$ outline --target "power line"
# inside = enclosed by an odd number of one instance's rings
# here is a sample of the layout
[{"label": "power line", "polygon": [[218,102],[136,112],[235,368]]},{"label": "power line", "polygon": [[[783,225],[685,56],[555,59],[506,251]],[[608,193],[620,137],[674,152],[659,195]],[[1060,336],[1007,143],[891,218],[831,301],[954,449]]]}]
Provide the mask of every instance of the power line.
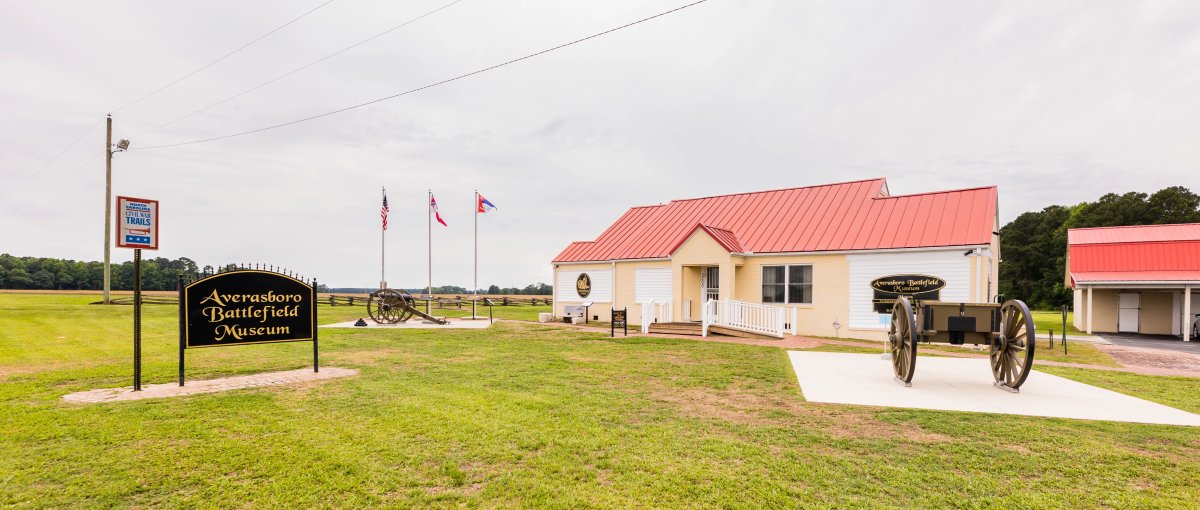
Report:
[{"label": "power line", "polygon": [[[59,176],[59,178],[44,188],[47,190],[51,189],[59,185],[68,177],[76,173],[83,168],[101,158],[102,153],[97,153],[73,169]],[[32,202],[35,197],[40,196],[35,194],[31,194],[26,197],[26,199],[18,204],[21,206]],[[15,192],[9,195],[11,196],[17,194]]]},{"label": "power line", "polygon": [[[135,104],[156,94],[188,78],[243,50],[333,2],[335,0],[328,0],[321,4],[235,49],[208,63],[134,100],[110,111],[115,113]],[[6,198],[13,196],[23,186],[42,173],[65,154],[105,119],[101,118],[85,130],[61,151],[19,184],[11,188]],[[81,166],[73,170],[68,174],[78,171]]]},{"label": "power line", "polygon": [[265,127],[214,137],[183,142],[141,147],[135,150],[148,150],[181,146],[201,143],[237,137],[301,123],[367,106],[449,83],[529,59],[636,25],[706,2],[708,0],[699,0],[644,18],[613,28],[543,50],[487,67],[419,87],[369,101],[311,116]]},{"label": "power line", "polygon": [[157,126],[137,134],[132,138],[138,138],[144,135],[176,123],[208,110],[259,89],[333,57],[397,30],[463,1],[464,0],[454,0],[437,8],[381,32],[330,54],[296,68],[283,74],[235,94]]},{"label": "power line", "polygon": [[196,74],[258,42],[333,2],[335,0],[328,0],[323,3],[298,16],[239,47],[204,65],[120,107],[113,110],[109,113],[115,113],[154,95]]},{"label": "power line", "polygon": [[101,123],[105,119],[101,118],[90,126],[77,137],[72,142],[56,155],[48,161],[40,168],[27,176],[22,182],[10,188],[10,193],[6,194],[6,199],[16,194],[19,189],[43,172],[72,148]]}]

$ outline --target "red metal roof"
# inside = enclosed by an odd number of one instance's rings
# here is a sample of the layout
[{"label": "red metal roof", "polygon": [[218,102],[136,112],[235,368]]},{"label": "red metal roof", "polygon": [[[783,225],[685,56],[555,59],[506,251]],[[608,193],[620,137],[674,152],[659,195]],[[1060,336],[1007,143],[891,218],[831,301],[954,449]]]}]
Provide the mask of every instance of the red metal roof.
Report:
[{"label": "red metal roof", "polygon": [[1123,243],[1140,242],[1179,241],[1200,241],[1200,222],[1189,224],[1178,224],[1127,226],[1087,228],[1072,229],[1068,231],[1068,245]]},{"label": "red metal roof", "polygon": [[1068,273],[1073,283],[1094,283],[1128,281],[1200,281],[1200,224],[1156,225],[1072,229],[1068,230]]},{"label": "red metal roof", "polygon": [[732,252],[759,253],[813,252],[976,245],[989,244],[996,219],[997,191],[995,186],[889,197],[885,178],[841,183],[672,201],[667,204],[631,208],[593,241],[571,243],[553,262],[602,261],[669,257],[698,226],[707,227],[708,234]]},{"label": "red metal roof", "polygon": [[1076,283],[1102,283],[1125,282],[1200,282],[1200,271],[1117,271],[1113,272],[1076,272],[1071,274]]}]

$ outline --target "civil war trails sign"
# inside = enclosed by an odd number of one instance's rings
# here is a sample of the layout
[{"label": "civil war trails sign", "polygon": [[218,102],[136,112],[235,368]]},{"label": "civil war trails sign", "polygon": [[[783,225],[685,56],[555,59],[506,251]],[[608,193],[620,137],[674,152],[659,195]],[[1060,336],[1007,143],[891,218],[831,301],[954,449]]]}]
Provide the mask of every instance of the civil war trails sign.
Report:
[{"label": "civil war trails sign", "polygon": [[873,298],[872,302],[874,311],[878,313],[890,313],[897,297],[904,296],[917,301],[937,301],[940,296],[940,290],[946,286],[946,281],[936,276],[905,274],[881,277],[871,281],[870,285],[873,290]]},{"label": "civil war trails sign", "polygon": [[210,276],[180,287],[180,349],[179,353],[180,385],[183,384],[184,349],[191,348],[279,342],[313,341],[314,372],[317,368],[317,316],[316,283],[311,285],[283,274],[256,270],[236,270]]}]

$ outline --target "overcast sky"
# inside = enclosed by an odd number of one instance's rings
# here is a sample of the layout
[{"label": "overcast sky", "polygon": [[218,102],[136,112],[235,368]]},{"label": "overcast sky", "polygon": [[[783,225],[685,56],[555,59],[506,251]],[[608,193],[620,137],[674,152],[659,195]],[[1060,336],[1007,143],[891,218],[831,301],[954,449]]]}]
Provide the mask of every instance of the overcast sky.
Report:
[{"label": "overcast sky", "polygon": [[[131,138],[134,150],[114,157],[114,194],[159,199],[162,208],[160,257],[190,257],[202,264],[252,261],[283,265],[334,286],[375,286],[379,280],[379,187],[387,186],[391,209],[386,276],[392,287],[422,287],[426,280],[425,190],[432,189],[450,226],[433,229],[433,284],[471,286],[473,190],[477,188],[499,208],[480,218],[480,285],[521,286],[550,279],[550,260],[571,240],[591,240],[629,207],[692,197],[886,176],[893,194],[998,184],[1002,222],[1043,206],[1095,199],[1105,193],[1184,185],[1200,192],[1200,2],[778,1],[712,0],[649,22],[496,70],[356,110],[248,136],[152,151],[136,148],[214,137],[272,125],[383,97],[512,59],[686,4],[690,1],[464,0],[387,35],[166,128],[145,132],[451,2],[336,0],[248,48],[130,107],[117,108],[261,36],[324,1],[4,1],[0,4],[0,253],[92,260],[103,258],[103,114],[114,111],[114,139]],[[114,261],[132,260],[132,252],[114,248]],[[54,158],[82,134],[80,143]]]}]

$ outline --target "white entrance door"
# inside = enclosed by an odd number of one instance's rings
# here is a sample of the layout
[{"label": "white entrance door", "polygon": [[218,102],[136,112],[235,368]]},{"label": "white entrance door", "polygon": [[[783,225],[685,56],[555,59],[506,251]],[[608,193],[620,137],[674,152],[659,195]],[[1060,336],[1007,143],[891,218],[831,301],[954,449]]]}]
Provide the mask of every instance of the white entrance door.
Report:
[{"label": "white entrance door", "polygon": [[1118,332],[1130,332],[1135,333],[1139,332],[1140,298],[1140,294],[1134,293],[1118,293],[1118,300],[1119,309],[1118,320]]},{"label": "white entrance door", "polygon": [[719,267],[705,267],[702,272],[702,303],[712,300],[719,300]]}]

